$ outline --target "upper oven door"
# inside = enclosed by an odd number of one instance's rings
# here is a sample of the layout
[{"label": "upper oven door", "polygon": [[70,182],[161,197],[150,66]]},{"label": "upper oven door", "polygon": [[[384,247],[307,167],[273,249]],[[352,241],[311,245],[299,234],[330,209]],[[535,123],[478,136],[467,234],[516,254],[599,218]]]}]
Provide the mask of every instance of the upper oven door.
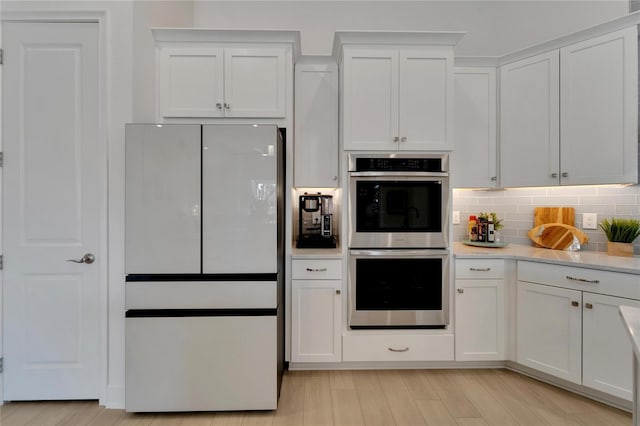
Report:
[{"label": "upper oven door", "polygon": [[448,248],[448,231],[449,178],[445,174],[431,175],[422,174],[357,172],[350,174],[349,203],[349,247],[355,248]]}]

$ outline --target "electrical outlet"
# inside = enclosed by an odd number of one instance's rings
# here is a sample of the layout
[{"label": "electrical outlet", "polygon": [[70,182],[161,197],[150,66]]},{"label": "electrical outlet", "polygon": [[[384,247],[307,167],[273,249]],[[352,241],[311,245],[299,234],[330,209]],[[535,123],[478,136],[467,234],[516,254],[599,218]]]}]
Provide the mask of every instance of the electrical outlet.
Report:
[{"label": "electrical outlet", "polygon": [[585,229],[598,229],[597,220],[597,214],[595,213],[583,213],[582,218],[582,228]]},{"label": "electrical outlet", "polygon": [[452,218],[452,224],[454,224],[455,225],[460,224],[460,212],[458,211],[453,211]]}]

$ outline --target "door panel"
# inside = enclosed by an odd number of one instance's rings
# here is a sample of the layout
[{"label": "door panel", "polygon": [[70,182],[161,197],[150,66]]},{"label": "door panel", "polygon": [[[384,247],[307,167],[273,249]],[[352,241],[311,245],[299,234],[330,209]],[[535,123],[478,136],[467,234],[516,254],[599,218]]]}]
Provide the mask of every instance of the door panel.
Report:
[{"label": "door panel", "polygon": [[[98,104],[98,25],[89,23],[25,23],[5,22],[2,27],[5,58],[3,81],[3,139],[6,162],[3,181],[5,277],[4,286],[5,399],[96,399],[99,391],[99,298],[101,253],[99,221],[103,187],[100,183]],[[92,253],[97,261],[91,264],[67,262],[82,258],[85,253]]]},{"label": "door panel", "polygon": [[203,225],[202,233],[203,261],[203,273],[277,273],[277,219],[278,143],[278,129],[274,126],[203,126],[202,171],[203,188],[202,203]]}]

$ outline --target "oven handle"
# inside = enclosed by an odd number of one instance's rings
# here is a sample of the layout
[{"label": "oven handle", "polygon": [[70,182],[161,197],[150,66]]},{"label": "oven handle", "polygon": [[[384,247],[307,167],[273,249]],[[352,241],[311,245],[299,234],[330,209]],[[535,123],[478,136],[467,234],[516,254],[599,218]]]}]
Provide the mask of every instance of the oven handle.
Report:
[{"label": "oven handle", "polygon": [[408,171],[390,172],[371,171],[363,172],[356,172],[352,171],[348,173],[352,177],[407,177],[411,178],[420,177],[448,177],[450,173],[446,172],[406,172]]},{"label": "oven handle", "polygon": [[356,250],[352,249],[348,252],[353,256],[370,256],[393,257],[425,257],[446,255],[450,254],[449,250],[445,249],[401,249],[379,250]]}]

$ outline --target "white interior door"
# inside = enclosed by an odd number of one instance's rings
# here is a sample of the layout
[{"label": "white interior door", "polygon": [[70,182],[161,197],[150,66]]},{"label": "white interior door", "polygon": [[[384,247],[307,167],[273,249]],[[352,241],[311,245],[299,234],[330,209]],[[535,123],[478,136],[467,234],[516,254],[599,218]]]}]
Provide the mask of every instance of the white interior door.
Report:
[{"label": "white interior door", "polygon": [[[99,392],[99,284],[100,244],[99,223],[101,192],[100,182],[98,104],[98,23],[43,23],[3,22],[4,63],[3,70],[3,140],[5,156],[3,199],[4,211],[4,357],[5,363],[4,400],[73,399],[97,399]],[[66,261],[83,259],[89,252],[95,257],[95,262],[77,263]]]}]

